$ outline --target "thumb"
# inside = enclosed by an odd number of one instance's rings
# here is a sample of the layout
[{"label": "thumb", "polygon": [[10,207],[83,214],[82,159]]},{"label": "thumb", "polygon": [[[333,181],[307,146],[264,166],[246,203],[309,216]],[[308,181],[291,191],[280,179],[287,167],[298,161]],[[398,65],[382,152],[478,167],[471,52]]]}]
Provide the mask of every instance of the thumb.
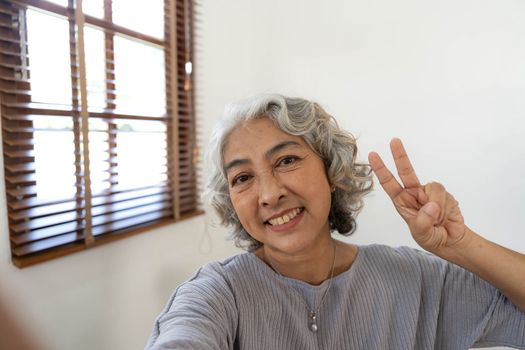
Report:
[{"label": "thumb", "polygon": [[420,209],[414,221],[412,229],[414,234],[420,234],[425,233],[438,221],[441,209],[437,203],[433,202],[428,202],[422,207]]}]

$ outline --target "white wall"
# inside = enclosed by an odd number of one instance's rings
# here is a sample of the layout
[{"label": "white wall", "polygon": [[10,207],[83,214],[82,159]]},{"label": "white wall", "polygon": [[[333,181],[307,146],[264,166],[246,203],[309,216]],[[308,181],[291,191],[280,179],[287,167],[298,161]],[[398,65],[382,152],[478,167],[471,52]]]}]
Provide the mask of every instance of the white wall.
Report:
[{"label": "white wall", "polygon": [[7,300],[13,311],[18,311],[18,317],[24,317],[35,336],[51,350],[63,349],[142,349],[153,326],[153,320],[165,304],[169,295],[176,285],[186,279],[201,265],[211,259],[217,259],[234,252],[230,243],[225,241],[223,232],[204,233],[204,220],[197,218],[90,250],[20,270],[10,264],[7,235],[7,225],[2,221],[2,248],[0,272],[1,280],[1,295]]},{"label": "white wall", "polygon": [[[489,1],[444,0],[438,1],[401,0],[343,1],[266,0],[258,3],[256,11],[264,22],[259,31],[259,53],[265,73],[259,76],[260,89],[313,98],[327,108],[343,126],[359,138],[360,156],[365,161],[368,151],[375,150],[389,159],[388,141],[396,135],[403,139],[421,181],[441,181],[459,200],[467,222],[474,229],[497,242],[525,252],[525,235],[520,228],[525,226],[525,99],[525,1]],[[379,187],[368,199],[359,222],[359,230],[349,241],[363,243],[412,244],[404,226]]]},{"label": "white wall", "polygon": [[[475,230],[500,243],[525,252],[525,200],[525,138],[519,136],[525,132],[525,14],[525,1],[454,0],[429,1],[345,0],[264,0],[202,0],[198,55],[196,64],[199,111],[204,140],[219,116],[225,103],[259,92],[278,92],[316,99],[334,115],[342,125],[359,137],[362,160],[371,149],[387,155],[388,140],[394,136],[402,137],[422,181],[438,180],[445,184],[460,202],[467,221]],[[153,322],[174,287],[206,261],[235,253],[230,243],[223,240],[224,231],[211,227],[206,235],[202,217],[22,270],[15,269],[9,262],[5,201],[0,195],[0,287],[50,349],[139,349],[143,347]],[[358,222],[358,232],[347,241],[361,244],[378,243],[412,245],[409,234],[381,190],[377,189],[368,199]]]}]

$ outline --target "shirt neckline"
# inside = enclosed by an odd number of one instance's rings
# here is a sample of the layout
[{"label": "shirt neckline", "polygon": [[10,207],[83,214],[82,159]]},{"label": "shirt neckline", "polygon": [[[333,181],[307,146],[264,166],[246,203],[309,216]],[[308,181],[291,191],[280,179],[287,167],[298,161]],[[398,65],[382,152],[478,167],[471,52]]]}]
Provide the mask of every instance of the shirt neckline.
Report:
[{"label": "shirt neckline", "polygon": [[[300,286],[298,287],[314,290],[324,290],[330,284],[330,278],[324,281],[319,285],[313,285],[303,281],[281,275],[276,272],[269,266],[252,252],[248,252],[247,255],[255,263],[257,268],[264,273],[268,277],[282,281],[288,284]],[[347,279],[358,269],[366,249],[366,246],[361,246],[355,245],[357,248],[357,254],[351,266],[347,270],[332,278],[332,284],[338,284]]]}]

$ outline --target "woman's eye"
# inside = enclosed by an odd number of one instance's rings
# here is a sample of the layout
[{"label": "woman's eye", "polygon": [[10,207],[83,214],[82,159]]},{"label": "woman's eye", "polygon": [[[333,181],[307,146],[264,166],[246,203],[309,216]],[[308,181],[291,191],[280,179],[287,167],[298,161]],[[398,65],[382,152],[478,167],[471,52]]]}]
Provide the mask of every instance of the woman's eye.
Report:
[{"label": "woman's eye", "polygon": [[285,157],[279,161],[278,165],[288,165],[292,164],[297,161],[298,157],[292,156],[288,156],[286,157]]},{"label": "woman's eye", "polygon": [[232,181],[232,185],[241,184],[249,180],[250,177],[247,175],[243,174],[243,175],[236,176]]}]

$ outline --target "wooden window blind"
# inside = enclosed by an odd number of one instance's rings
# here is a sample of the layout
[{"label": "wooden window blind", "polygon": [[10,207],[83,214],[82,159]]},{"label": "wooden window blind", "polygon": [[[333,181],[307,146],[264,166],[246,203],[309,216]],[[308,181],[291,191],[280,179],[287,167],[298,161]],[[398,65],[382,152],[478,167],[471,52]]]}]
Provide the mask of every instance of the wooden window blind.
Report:
[{"label": "wooden window blind", "polygon": [[21,267],[78,251],[200,213],[197,190],[197,156],[191,67],[192,57],[193,4],[191,0],[160,0],[140,1],[118,0],[60,0],[46,1],[28,0],[12,1],[0,0],[0,103],[2,122],[3,154],[10,240],[13,264]]}]

